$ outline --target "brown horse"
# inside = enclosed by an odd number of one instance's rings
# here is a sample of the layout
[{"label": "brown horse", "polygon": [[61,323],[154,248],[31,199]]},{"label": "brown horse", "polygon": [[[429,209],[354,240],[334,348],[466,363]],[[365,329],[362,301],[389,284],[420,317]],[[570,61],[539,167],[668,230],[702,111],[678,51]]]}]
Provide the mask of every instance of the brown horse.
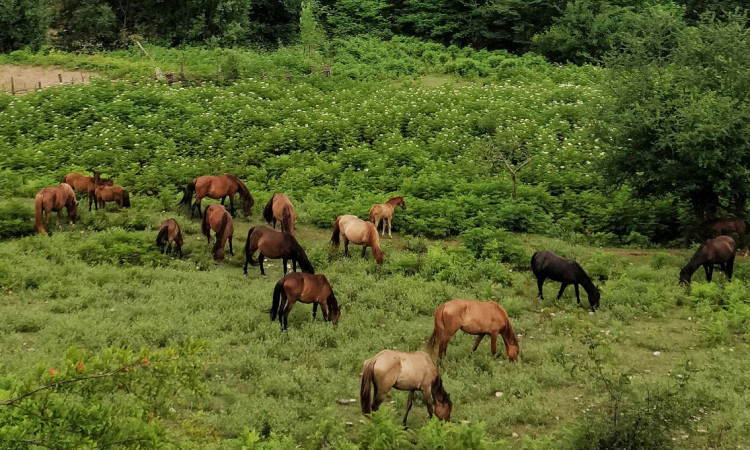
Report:
[{"label": "brown horse", "polygon": [[680,274],[680,284],[690,285],[692,274],[702,265],[704,268],[707,282],[711,282],[715,263],[718,264],[721,270],[725,272],[729,281],[731,282],[736,246],[734,239],[728,236],[720,236],[714,239],[709,239],[700,246],[686,266],[681,269]]},{"label": "brown horse", "polygon": [[716,219],[705,222],[701,225],[704,239],[712,239],[722,235],[731,235],[736,233],[738,236],[738,247],[741,252],[744,248],[744,256],[748,256],[750,249],[749,245],[750,237],[748,234],[748,224],[746,220],[742,218],[732,218],[728,219]]},{"label": "brown horse", "polygon": [[[57,212],[57,216],[56,227],[60,228],[60,214],[63,208],[66,208],[70,225],[74,225],[77,213],[77,208],[78,204],[76,198],[75,193],[70,185],[63,183],[58,186],[45,188],[41,189],[35,197],[35,205],[36,227],[37,232],[41,234],[46,235],[49,228],[50,213]],[[44,215],[44,214],[46,214],[46,221]]]},{"label": "brown horse", "polygon": [[349,256],[348,247],[350,241],[356,244],[362,244],[362,257],[364,258],[367,247],[371,246],[373,256],[378,264],[383,264],[383,255],[379,243],[379,238],[377,231],[372,223],[362,220],[353,215],[342,215],[337,217],[334,226],[331,242],[336,249],[340,243],[340,236],[343,235],[345,244],[345,256]]},{"label": "brown horse", "polygon": [[[235,213],[234,200],[235,194],[239,193],[242,203],[242,208],[245,215],[249,217],[254,200],[244,183],[237,177],[230,174],[216,176],[202,176],[192,180],[185,188],[184,196],[179,203],[180,206],[190,208],[191,218],[196,208],[199,215],[201,214],[201,202],[204,197],[215,199],[220,199],[223,206],[227,197],[229,198],[231,215],[235,218]],[[196,195],[195,203],[191,205],[193,194]]]},{"label": "brown horse", "polygon": [[181,259],[183,256],[182,247],[183,243],[183,239],[180,228],[176,220],[171,218],[161,222],[160,228],[156,240],[156,244],[162,253],[166,253],[168,256],[172,250],[172,246],[174,242],[175,252],[179,253]]},{"label": "brown horse", "polygon": [[273,195],[266,205],[263,214],[266,221],[270,224],[272,221],[274,230],[278,219],[281,223],[281,231],[286,231],[293,235],[294,235],[294,223],[296,215],[292,204],[289,198],[284,194],[277,193]]},{"label": "brown horse", "polygon": [[[365,362],[362,368],[362,374],[360,394],[360,404],[362,413],[367,414],[373,411],[377,411],[391,388],[409,392],[403,424],[406,427],[407,417],[412,406],[415,390],[422,392],[429,416],[433,416],[433,398],[435,403],[434,414],[443,421],[449,421],[452,409],[452,403],[449,395],[445,390],[437,367],[428,354],[421,352],[408,353],[391,350],[384,350]],[[374,386],[374,396],[371,403],[371,386]]]},{"label": "brown horse", "polygon": [[113,179],[100,179],[100,172],[94,171],[94,177],[89,177],[79,173],[69,173],[63,177],[62,182],[70,185],[76,192],[85,194],[88,196],[89,204],[89,211],[91,211],[92,203],[98,211],[98,204],[95,200],[95,191],[96,185],[94,181],[98,179],[99,184],[106,186],[113,186]]},{"label": "brown horse", "polygon": [[314,273],[314,269],[307,256],[304,250],[290,233],[277,231],[265,226],[260,226],[251,228],[248,233],[248,237],[245,246],[245,253],[246,259],[244,267],[244,274],[247,275],[248,264],[256,265],[252,258],[255,251],[260,250],[259,259],[260,271],[262,275],[265,275],[263,263],[265,258],[276,259],[282,259],[283,265],[283,273],[287,273],[287,263],[290,258],[293,263],[293,271],[296,272],[297,263],[299,263],[302,271],[312,274]]},{"label": "brown horse", "polygon": [[120,186],[112,186],[96,185],[95,190],[95,196],[100,208],[104,209],[106,205],[106,202],[115,202],[119,208],[129,208],[131,205],[128,191]]},{"label": "brown horse", "polygon": [[459,329],[468,334],[478,335],[472,349],[472,353],[476,350],[485,335],[489,335],[491,339],[491,354],[495,357],[497,337],[499,333],[505,342],[506,354],[511,362],[516,361],[519,350],[517,339],[505,310],[494,302],[482,302],[470,300],[454,299],[439,305],[435,312],[434,321],[434,330],[428,342],[428,351],[433,355],[436,347],[438,348],[438,358],[442,358],[446,352],[447,344]]},{"label": "brown horse", "polygon": [[404,210],[406,209],[403,195],[395,197],[391,197],[386,203],[373,205],[369,212],[369,219],[377,229],[381,220],[383,220],[383,225],[382,234],[384,237],[386,221],[387,219],[389,236],[391,238],[391,220],[396,206],[400,206]]},{"label": "brown horse", "polygon": [[207,239],[207,243],[210,243],[210,233],[213,229],[215,233],[216,240],[211,252],[215,260],[220,263],[224,258],[224,248],[228,239],[230,253],[233,257],[233,246],[232,241],[234,228],[232,218],[223,205],[213,204],[206,208],[202,218],[202,232]]},{"label": "brown horse", "polygon": [[272,322],[278,316],[282,331],[288,329],[288,316],[296,301],[304,303],[313,303],[313,320],[315,320],[318,304],[320,304],[324,321],[330,321],[335,325],[337,325],[341,312],[331,287],[325,275],[321,274],[295,273],[286,275],[278,281],[274,289],[272,306],[270,312]]}]

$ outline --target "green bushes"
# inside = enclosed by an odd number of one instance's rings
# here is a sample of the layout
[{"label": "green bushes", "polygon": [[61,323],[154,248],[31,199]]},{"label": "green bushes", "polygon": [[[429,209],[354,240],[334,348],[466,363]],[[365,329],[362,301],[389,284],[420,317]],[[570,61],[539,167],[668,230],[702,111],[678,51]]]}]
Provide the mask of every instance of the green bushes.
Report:
[{"label": "green bushes", "polygon": [[0,239],[15,237],[19,237],[29,235],[35,233],[34,224],[34,212],[33,207],[24,205],[17,201],[0,204]]}]

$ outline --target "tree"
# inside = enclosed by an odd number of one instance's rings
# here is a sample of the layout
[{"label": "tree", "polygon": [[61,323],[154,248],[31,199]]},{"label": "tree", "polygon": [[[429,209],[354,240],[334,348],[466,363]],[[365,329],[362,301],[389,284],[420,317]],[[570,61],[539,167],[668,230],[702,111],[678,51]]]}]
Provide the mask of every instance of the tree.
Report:
[{"label": "tree", "polygon": [[51,20],[52,14],[45,0],[3,0],[0,4],[0,52],[10,52],[27,46],[37,50],[46,40],[47,30]]},{"label": "tree", "polygon": [[617,98],[612,117],[619,146],[610,153],[607,165],[612,181],[629,183],[641,197],[657,194],[673,193],[692,205],[696,219],[701,222],[714,217],[721,210],[744,217],[747,197],[750,193],[750,81],[746,75],[750,70],[750,32],[747,15],[732,14],[724,23],[711,16],[705,16],[699,25],[688,27],[665,27],[664,22],[645,18],[641,30],[626,39],[623,51],[606,59],[611,70],[611,83]]},{"label": "tree", "polygon": [[303,48],[304,53],[310,62],[317,58],[320,49],[325,41],[325,33],[318,21],[318,14],[319,6],[315,0],[307,0],[302,2],[301,6],[300,23],[300,38]]},{"label": "tree", "polygon": [[493,135],[483,142],[480,148],[481,157],[490,164],[490,170],[494,175],[501,171],[507,171],[511,177],[512,187],[512,200],[517,201],[517,177],[519,172],[532,160],[531,147],[534,135],[533,128],[528,120],[523,120],[513,126],[498,126],[495,130]]}]

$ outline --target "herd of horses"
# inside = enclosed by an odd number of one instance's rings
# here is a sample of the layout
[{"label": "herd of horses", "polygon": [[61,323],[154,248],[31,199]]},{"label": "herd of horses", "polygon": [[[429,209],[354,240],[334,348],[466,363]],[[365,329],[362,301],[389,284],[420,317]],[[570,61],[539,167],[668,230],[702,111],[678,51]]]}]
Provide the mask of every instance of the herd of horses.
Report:
[{"label": "herd of horses", "polygon": [[[364,415],[377,410],[391,388],[409,392],[403,423],[405,427],[416,390],[422,392],[430,418],[433,414],[442,420],[449,420],[453,406],[433,357],[440,359],[445,355],[448,343],[459,330],[476,337],[472,350],[476,351],[485,336],[490,336],[491,354],[495,356],[498,335],[504,340],[506,358],[515,363],[519,353],[519,344],[506,311],[495,302],[454,299],[437,306],[434,315],[434,326],[425,351],[411,352],[384,350],[364,363],[361,376],[360,407]],[[278,193],[270,198],[263,211],[263,216],[269,226],[256,226],[249,229],[244,249],[245,261],[243,272],[247,275],[248,265],[259,265],[261,275],[265,275],[264,259],[281,259],[284,275],[274,286],[270,314],[271,321],[278,320],[282,331],[287,330],[289,313],[296,302],[313,304],[313,321],[319,305],[324,319],[336,326],[341,315],[341,309],[331,285],[324,274],[317,274],[294,233],[295,209],[288,196]],[[188,210],[191,218],[197,212],[201,220],[201,230],[210,245],[212,233],[215,241],[210,253],[217,263],[223,261],[226,243],[232,256],[235,209],[235,196],[239,194],[243,212],[248,216],[255,201],[244,183],[236,175],[201,176],[189,182],[178,205]],[[106,202],[116,202],[119,208],[130,206],[129,193],[110,179],[102,179],[98,171],[91,177],[75,173],[67,174],[59,186],[44,188],[36,196],[36,227],[39,233],[46,234],[51,212],[57,212],[57,227],[63,207],[67,210],[69,221],[74,225],[78,204],[75,193],[88,195],[89,207],[104,208]],[[747,254],[747,223],[741,219],[708,222],[705,229],[709,235],[680,273],[680,284],[690,284],[692,274],[702,265],[710,283],[715,265],[731,280],[737,244],[733,238],[723,234],[736,233]],[[390,238],[392,217],[396,207],[407,209],[402,195],[370,208],[368,222],[354,215],[341,215],[336,218],[330,242],[335,250],[344,239],[344,255],[349,257],[349,243],[362,246],[362,258],[369,246],[376,264],[384,263],[377,228],[382,220],[382,237],[387,224]],[[568,285],[574,285],[577,302],[581,305],[579,286],[585,289],[592,313],[600,306],[600,290],[577,261],[559,257],[550,251],[538,251],[531,257],[530,267],[537,281],[539,299],[543,299],[543,285],[546,280],[562,283],[556,299],[561,298]],[[162,221],[155,242],[161,252],[182,257],[183,238],[178,222],[172,218]],[[201,210],[201,202],[205,197],[222,200]],[[288,261],[292,261],[292,272],[288,273]],[[229,211],[223,205],[228,197]],[[257,262],[252,258],[259,251]]]}]

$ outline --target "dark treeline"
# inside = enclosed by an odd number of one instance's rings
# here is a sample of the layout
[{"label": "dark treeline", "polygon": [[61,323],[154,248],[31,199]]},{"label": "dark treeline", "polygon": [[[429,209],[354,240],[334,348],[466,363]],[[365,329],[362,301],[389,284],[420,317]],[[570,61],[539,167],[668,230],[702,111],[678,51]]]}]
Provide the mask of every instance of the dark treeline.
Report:
[{"label": "dark treeline", "polygon": [[[707,12],[720,17],[746,6],[746,0],[392,0],[321,0],[315,6],[319,20],[330,37],[343,37],[367,33],[385,38],[395,35],[408,35],[445,44],[490,49],[504,49],[514,52],[536,51],[555,61],[587,62],[595,60],[620,43],[619,36],[639,27],[643,19],[671,11],[687,23],[697,22]],[[0,51],[6,52],[26,47],[38,48],[49,43],[63,50],[85,50],[110,49],[128,46],[134,36],[162,46],[196,45],[201,46],[261,46],[270,47],[297,42],[303,0],[39,0],[4,0],[0,6]]]}]

